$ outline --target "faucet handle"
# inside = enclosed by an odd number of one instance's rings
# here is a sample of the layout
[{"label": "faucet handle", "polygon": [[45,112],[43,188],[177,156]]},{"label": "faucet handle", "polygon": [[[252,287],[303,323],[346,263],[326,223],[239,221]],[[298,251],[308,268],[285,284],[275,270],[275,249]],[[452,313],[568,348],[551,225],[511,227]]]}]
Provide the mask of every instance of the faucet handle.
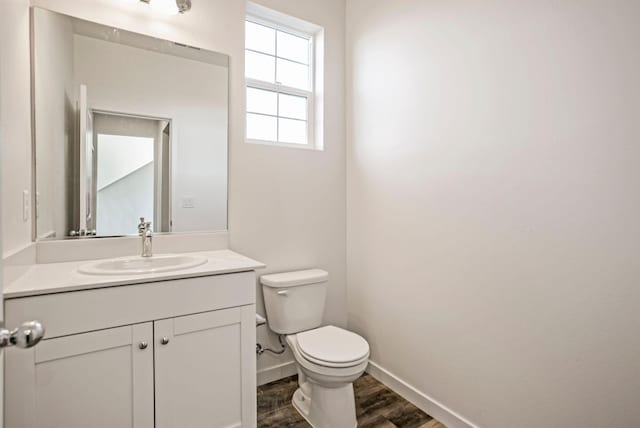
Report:
[{"label": "faucet handle", "polygon": [[144,232],[147,226],[146,225],[145,219],[144,217],[140,217],[140,222],[137,226],[139,235],[142,235]]}]

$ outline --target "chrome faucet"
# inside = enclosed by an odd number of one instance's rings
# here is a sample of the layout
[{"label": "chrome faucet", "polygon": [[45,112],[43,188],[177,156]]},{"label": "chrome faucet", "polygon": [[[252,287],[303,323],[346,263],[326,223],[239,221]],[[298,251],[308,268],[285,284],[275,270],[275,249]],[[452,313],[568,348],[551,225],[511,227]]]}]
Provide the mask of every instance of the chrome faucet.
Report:
[{"label": "chrome faucet", "polygon": [[139,236],[142,236],[144,233],[146,226],[145,218],[143,217],[139,217],[140,221],[137,227]]},{"label": "chrome faucet", "polygon": [[142,246],[141,257],[152,257],[152,239],[151,222],[145,222],[143,217],[140,218],[140,223],[138,226],[138,232],[142,239]]}]

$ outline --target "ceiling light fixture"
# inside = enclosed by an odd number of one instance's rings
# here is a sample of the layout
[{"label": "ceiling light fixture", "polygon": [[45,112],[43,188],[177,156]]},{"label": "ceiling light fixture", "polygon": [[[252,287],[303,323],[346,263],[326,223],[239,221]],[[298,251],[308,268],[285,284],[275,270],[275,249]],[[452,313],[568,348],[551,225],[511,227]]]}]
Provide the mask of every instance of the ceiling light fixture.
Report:
[{"label": "ceiling light fixture", "polygon": [[148,4],[153,9],[164,14],[174,15],[178,13],[182,14],[190,10],[192,5],[191,0],[140,0],[140,2]]}]

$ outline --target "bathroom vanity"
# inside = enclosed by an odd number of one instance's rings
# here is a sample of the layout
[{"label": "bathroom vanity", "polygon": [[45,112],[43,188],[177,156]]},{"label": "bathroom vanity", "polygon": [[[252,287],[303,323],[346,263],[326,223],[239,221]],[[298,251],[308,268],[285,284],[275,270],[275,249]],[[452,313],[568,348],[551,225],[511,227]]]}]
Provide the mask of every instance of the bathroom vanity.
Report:
[{"label": "bathroom vanity", "polygon": [[8,325],[17,325],[26,319],[40,320],[46,329],[45,337],[37,346],[27,349],[8,349],[5,359],[5,428],[133,427],[137,428],[220,427],[256,427],[255,389],[256,385],[255,344],[255,272],[262,264],[228,250],[188,254],[207,261],[195,267],[158,273],[83,274],[97,262],[70,262],[33,265],[25,274],[5,289],[5,318]]},{"label": "bathroom vanity", "polygon": [[[197,249],[227,248],[211,242],[199,247],[206,233],[227,230],[228,100],[228,55],[134,32],[37,7],[31,7],[32,126],[34,131],[33,196],[33,254],[21,276],[4,283],[5,324],[12,327],[36,319],[47,330],[39,344],[27,330],[38,323],[24,324],[20,334],[36,347],[5,351],[5,428],[163,428],[176,427],[252,428],[256,426],[255,302],[256,270],[264,265],[228,250],[193,252]],[[177,238],[179,255],[152,255],[152,235],[160,233]],[[141,256],[110,259],[104,257],[137,253],[136,230],[143,241]],[[46,242],[63,241],[54,257],[47,257]]]}]

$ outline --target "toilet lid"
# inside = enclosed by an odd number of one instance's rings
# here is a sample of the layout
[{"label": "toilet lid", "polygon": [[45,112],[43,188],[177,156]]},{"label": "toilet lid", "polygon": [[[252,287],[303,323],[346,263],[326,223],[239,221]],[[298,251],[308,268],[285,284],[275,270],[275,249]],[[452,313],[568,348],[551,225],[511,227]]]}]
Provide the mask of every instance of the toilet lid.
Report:
[{"label": "toilet lid", "polygon": [[369,356],[369,346],[366,340],[360,336],[352,332],[333,326],[326,326],[296,334],[298,348],[303,354],[313,360],[335,364],[340,364],[358,361]]}]

